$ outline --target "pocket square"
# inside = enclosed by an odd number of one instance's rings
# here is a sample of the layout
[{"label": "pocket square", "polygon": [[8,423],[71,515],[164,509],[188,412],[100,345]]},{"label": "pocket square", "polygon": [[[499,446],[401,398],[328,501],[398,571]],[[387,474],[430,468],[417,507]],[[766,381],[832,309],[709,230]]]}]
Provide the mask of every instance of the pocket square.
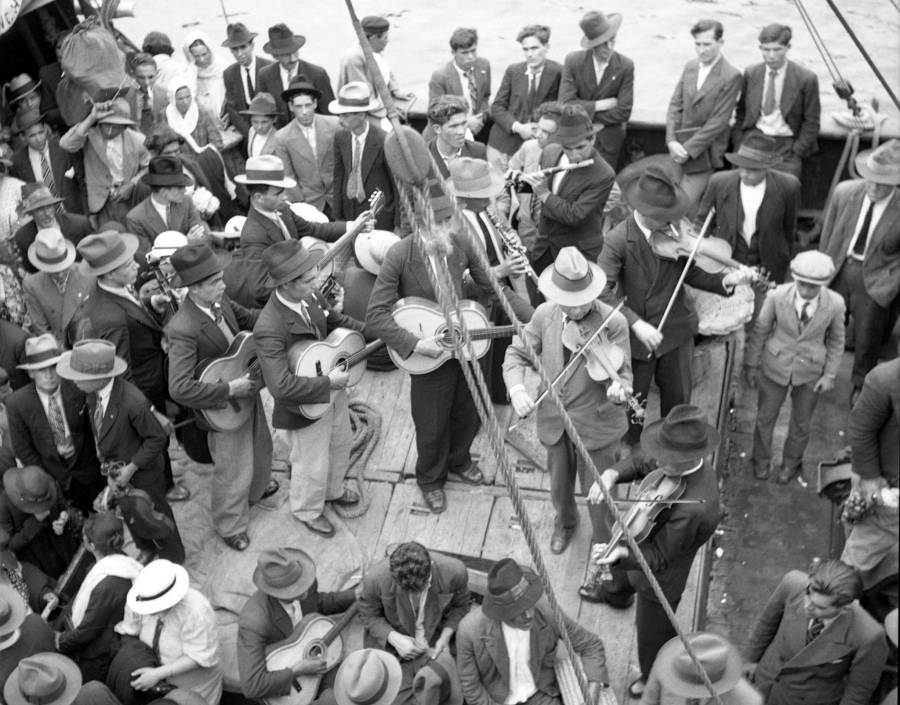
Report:
[{"label": "pocket square", "polygon": [[64,178],[71,179],[73,179],[75,174],[74,167],[70,166],[64,173]]}]

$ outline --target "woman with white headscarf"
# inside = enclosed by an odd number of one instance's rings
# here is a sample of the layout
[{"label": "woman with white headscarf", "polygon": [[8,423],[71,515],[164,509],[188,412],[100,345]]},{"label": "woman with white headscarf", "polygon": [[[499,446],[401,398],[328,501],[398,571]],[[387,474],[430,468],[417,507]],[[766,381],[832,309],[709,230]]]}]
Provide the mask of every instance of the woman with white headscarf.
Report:
[{"label": "woman with white headscarf", "polygon": [[186,74],[172,79],[168,88],[169,103],[165,110],[165,118],[170,128],[184,139],[194,152],[198,153],[208,145],[214,145],[218,150],[222,148],[221,133],[216,119],[200,108],[194,96],[195,87],[193,79]]},{"label": "woman with white headscarf", "polygon": [[188,74],[194,77],[195,81],[194,97],[201,111],[205,111],[213,118],[217,120],[221,114],[225,99],[225,89],[223,73],[228,64],[213,53],[213,44],[207,35],[203,32],[194,30],[186,36],[182,46],[188,67]]}]

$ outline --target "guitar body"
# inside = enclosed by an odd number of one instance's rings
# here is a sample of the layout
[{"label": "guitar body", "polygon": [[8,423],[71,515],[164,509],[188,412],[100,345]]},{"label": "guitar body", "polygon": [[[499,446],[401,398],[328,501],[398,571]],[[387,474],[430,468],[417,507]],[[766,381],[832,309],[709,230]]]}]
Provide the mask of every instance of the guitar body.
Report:
[{"label": "guitar body", "polygon": [[[296,376],[311,377],[326,375],[333,369],[344,364],[350,356],[362,352],[366,346],[363,336],[358,332],[343,328],[337,328],[329,334],[325,340],[305,340],[294,343],[288,352],[289,365]],[[303,417],[313,420],[320,418],[330,407],[330,403],[303,403],[298,406]],[[350,379],[348,386],[354,386],[360,381],[365,371],[365,366],[354,366],[347,369]]]},{"label": "guitar body", "polygon": [[[333,637],[332,641],[326,646],[323,640],[333,628],[335,623],[331,618],[315,613],[304,616],[289,638],[266,647],[266,665],[269,672],[292,667],[305,658],[324,658],[329,670],[340,662],[342,653],[342,642],[339,635]],[[295,678],[289,695],[264,698],[265,705],[307,705],[315,700],[322,675],[303,675]],[[295,685],[300,685],[299,691]]]},{"label": "guitar body", "polygon": [[[444,352],[436,359],[414,352],[409,357],[404,359],[393,349],[389,349],[390,357],[398,367],[413,375],[424,374],[432,372],[454,356],[453,338],[462,336],[461,319],[469,330],[483,330],[492,327],[485,308],[475,301],[463,300],[459,301],[459,315],[454,311],[450,314],[454,325],[452,331],[448,329],[447,322],[441,308],[435,303],[421,297],[412,296],[401,299],[393,306],[392,314],[395,321],[399,326],[420,338],[425,338],[439,336],[439,342],[444,348]],[[472,341],[475,359],[483,358],[490,346],[490,339],[477,339]]]},{"label": "guitar body", "polygon": [[[251,332],[241,331],[236,336],[223,355],[205,364],[198,375],[198,381],[208,383],[230,382],[253,370],[257,364],[257,349]],[[198,410],[211,428],[220,432],[234,431],[246,423],[253,411],[256,400],[255,396],[244,398],[231,398],[224,407],[202,409]]]}]

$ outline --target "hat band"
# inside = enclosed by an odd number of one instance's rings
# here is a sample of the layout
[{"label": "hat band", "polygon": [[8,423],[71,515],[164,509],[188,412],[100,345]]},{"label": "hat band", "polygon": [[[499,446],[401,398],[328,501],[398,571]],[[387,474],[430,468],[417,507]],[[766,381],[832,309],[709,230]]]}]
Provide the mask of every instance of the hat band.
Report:
[{"label": "hat band", "polygon": [[34,364],[46,361],[47,360],[60,357],[61,351],[56,348],[52,348],[37,353],[26,355],[24,362],[26,364]]},{"label": "hat band", "polygon": [[[64,691],[67,683],[65,676],[58,669],[54,669],[51,683],[46,684],[46,680],[41,680],[42,689],[40,694],[26,693],[22,686],[23,679],[20,674],[18,686],[19,693],[25,701],[32,705],[49,705],[55,702]],[[31,688],[36,687],[32,684]]]},{"label": "hat band", "polygon": [[708,440],[708,433],[704,432],[703,437],[690,437],[683,439],[681,434],[674,433],[678,428],[674,429],[663,424],[660,433],[660,440],[670,447],[675,450],[683,450],[687,451],[694,450],[699,450],[705,448]]},{"label": "hat band", "polygon": [[114,367],[115,358],[109,361],[102,360],[97,362],[82,359],[76,356],[76,352],[73,352],[70,361],[70,365],[73,370],[80,373],[89,374],[103,374],[111,372]]},{"label": "hat band", "polygon": [[120,258],[126,251],[124,240],[118,239],[110,249],[105,253],[93,259],[86,258],[91,267],[95,269],[106,266]]},{"label": "hat band", "polygon": [[339,105],[347,107],[358,107],[367,108],[370,102],[369,98],[352,98],[339,96],[337,101]]},{"label": "hat band", "polygon": [[741,146],[738,151],[738,156],[764,162],[771,160],[773,155],[771,153],[747,146]]},{"label": "hat band", "polygon": [[30,497],[26,496],[22,490],[19,491],[19,498],[22,502],[34,504],[41,504],[48,501],[52,498],[52,491],[49,485],[43,496],[33,497],[35,496]]},{"label": "hat band", "polygon": [[502,597],[504,602],[514,603],[526,594],[529,587],[529,583],[523,575],[520,579],[518,583],[508,590],[498,595],[494,595],[495,601],[498,598]]},{"label": "hat band", "polygon": [[[679,676],[685,681],[693,685],[704,685],[704,680],[700,671],[693,662],[682,663],[680,660],[676,662],[675,669]],[[722,678],[726,669],[726,663],[717,661],[711,664],[701,663],[706,674],[710,681],[714,684]]]},{"label": "hat band", "polygon": [[58,264],[66,260],[69,254],[67,249],[65,247],[60,254],[53,254],[45,255],[38,251],[35,252],[36,257],[46,264]]},{"label": "hat band", "polygon": [[141,602],[149,602],[161,598],[175,586],[176,582],[176,577],[173,575],[171,582],[163,590],[151,595],[142,595],[136,596],[135,600]]},{"label": "hat band", "polygon": [[432,661],[428,664],[431,669],[440,679],[439,698],[438,704],[447,701],[451,695],[450,676],[446,669],[441,664],[436,661]]},{"label": "hat band", "polygon": [[266,170],[248,169],[245,174],[246,180],[259,181],[283,181],[285,177],[284,170]]},{"label": "hat band", "polygon": [[554,265],[551,275],[551,281],[560,289],[567,292],[578,292],[587,288],[591,284],[593,277],[592,269],[588,268],[585,275],[575,279],[571,279],[560,272]]}]

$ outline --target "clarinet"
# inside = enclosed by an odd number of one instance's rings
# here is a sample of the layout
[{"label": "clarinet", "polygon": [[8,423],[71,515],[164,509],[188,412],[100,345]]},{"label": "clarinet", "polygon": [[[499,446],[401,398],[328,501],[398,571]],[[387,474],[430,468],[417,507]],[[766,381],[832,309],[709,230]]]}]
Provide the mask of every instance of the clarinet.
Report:
[{"label": "clarinet", "polygon": [[525,273],[536,285],[539,279],[529,261],[527,250],[518,235],[503,218],[495,214],[490,208],[486,208],[484,212],[497,231],[501,236],[506,253],[513,256],[520,256],[525,265]]}]

